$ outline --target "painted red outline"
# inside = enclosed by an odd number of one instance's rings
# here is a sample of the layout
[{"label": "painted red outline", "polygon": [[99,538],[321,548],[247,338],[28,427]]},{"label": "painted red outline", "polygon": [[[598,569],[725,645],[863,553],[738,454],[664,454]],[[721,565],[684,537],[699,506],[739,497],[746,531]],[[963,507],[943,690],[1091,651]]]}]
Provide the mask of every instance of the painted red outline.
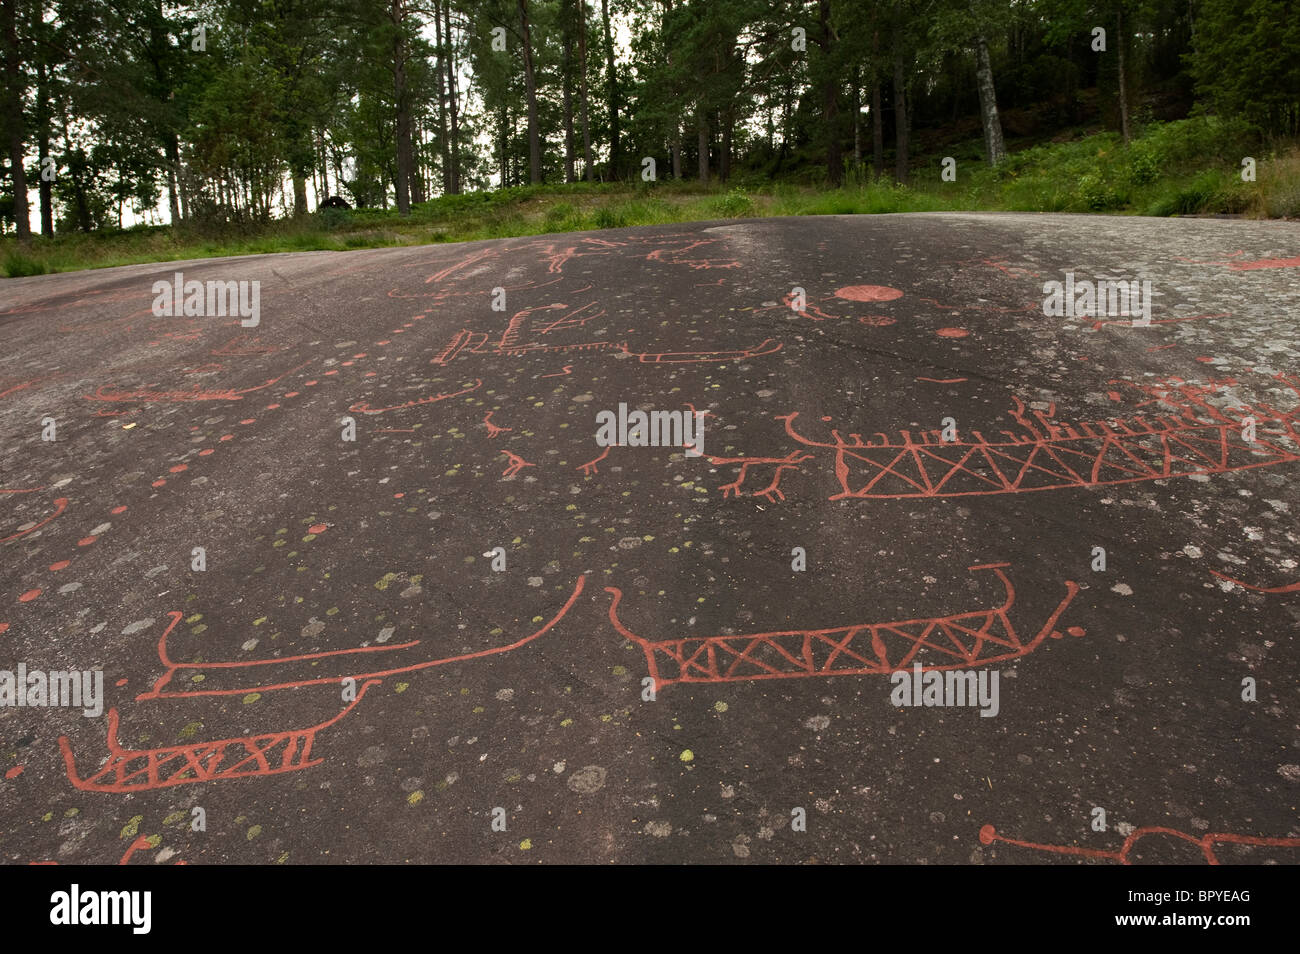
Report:
[{"label": "painted red outline", "polygon": [[483,383],[481,378],[476,378],[475,384],[456,392],[446,393],[440,393],[432,397],[418,399],[397,405],[379,408],[371,408],[366,402],[358,402],[349,407],[349,412],[373,415],[435,403],[471,392],[481,387]]},{"label": "painted red outline", "polygon": [[1136,829],[1127,836],[1120,850],[1112,851],[1071,846],[1042,844],[1015,839],[998,834],[993,825],[983,825],[978,836],[982,844],[988,845],[999,842],[1046,852],[1117,861],[1124,865],[1131,865],[1129,854],[1133,845],[1139,838],[1153,834],[1169,835],[1199,846],[1208,864],[1216,866],[1220,864],[1212,849],[1220,843],[1278,847],[1300,847],[1300,838],[1245,836],[1228,833],[1210,833],[1199,838],[1175,829],[1158,826],[1149,826]]},{"label": "painted red outline", "polygon": [[[577,578],[573,592],[554,616],[534,633],[510,644],[479,651],[434,659],[399,667],[360,673],[349,673],[312,679],[253,685],[239,688],[186,690],[181,692],[161,692],[175,670],[183,668],[199,669],[222,668],[239,669],[351,654],[409,648],[419,641],[389,646],[368,647],[254,661],[215,663],[174,663],[166,656],[165,639],[177,623],[175,618],[159,642],[159,657],[170,670],[155,685],[151,692],[142,694],[136,699],[162,699],[233,695],[338,683],[349,678],[357,680],[378,679],[409,673],[447,664],[502,654],[524,646],[545,634],[566,616],[584,589],[586,578],[585,573]],[[173,612],[173,618],[181,615]]]},{"label": "painted red outline", "polygon": [[[1061,638],[1054,626],[1080,590],[1076,582],[1065,580],[1066,594],[1031,641],[1023,642],[1006,614],[1015,601],[1015,589],[1003,570],[1011,564],[997,563],[968,567],[969,572],[993,571],[1005,588],[1006,600],[994,609],[899,621],[859,624],[822,629],[787,630],[729,636],[687,637],[655,641],[638,636],[622,624],[617,611],[623,595],[619,587],[604,587],[612,595],[608,616],[617,633],[642,647],[655,690],[676,683],[711,683],[820,676],[857,675],[885,675],[909,668],[923,647],[933,655],[952,657],[952,662],[922,665],[922,671],[936,671],[983,666],[1030,654],[1048,637]],[[887,640],[910,642],[910,649],[891,660]],[[1009,651],[981,658],[986,642]],[[660,673],[660,656],[677,673],[666,678]],[[1078,637],[1085,634],[1080,627],[1067,630]],[[931,637],[947,638],[948,644],[933,642]]]},{"label": "painted red outline", "polygon": [[[363,684],[355,699],[334,717],[308,728],[200,743],[143,750],[124,749],[117,741],[119,718],[116,708],[109,710],[107,741],[110,757],[95,774],[83,779],[76,773],[75,758],[67,736],[59,736],[59,742],[70,782],[79,790],[113,792],[152,790],[190,783],[275,775],[319,765],[323,760],[310,758],[312,745],[318,732],[338,722],[355,708],[369,688],[380,683],[376,678]],[[228,767],[219,768],[232,747],[238,760]],[[283,742],[278,765],[272,765],[273,752]],[[130,764],[144,759],[144,766],[127,771]],[[110,774],[115,779],[107,784],[99,781]],[[255,768],[245,769],[250,762],[257,763]],[[145,781],[133,785],[143,775]],[[237,755],[241,747],[244,753],[242,758]]]},{"label": "painted red outline", "polygon": [[1276,587],[1261,587],[1244,582],[1211,568],[1210,573],[1215,576],[1247,589],[1262,593],[1277,594],[1300,591],[1300,581]]},{"label": "painted red outline", "polygon": [[[0,538],[0,543],[6,543],[31,533],[45,526],[62,514],[66,509],[69,502],[68,498],[59,497],[54,500],[55,511],[43,521],[25,530]],[[7,492],[29,492],[27,491],[3,491]]]}]

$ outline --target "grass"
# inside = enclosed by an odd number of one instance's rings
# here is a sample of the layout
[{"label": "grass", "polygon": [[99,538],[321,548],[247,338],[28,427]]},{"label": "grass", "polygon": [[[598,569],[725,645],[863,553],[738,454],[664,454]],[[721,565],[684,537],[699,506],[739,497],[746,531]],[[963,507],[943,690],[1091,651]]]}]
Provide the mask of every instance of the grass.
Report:
[{"label": "grass", "polygon": [[[1097,133],[1066,142],[1041,144],[1014,152],[997,170],[986,166],[971,147],[953,147],[958,163],[956,182],[941,181],[941,155],[922,157],[913,167],[910,187],[872,179],[862,168],[852,168],[842,189],[742,175],[726,186],[704,186],[697,182],[556,184],[441,197],[416,205],[405,219],[394,211],[325,209],[299,220],[275,221],[250,234],[227,228],[206,234],[193,228],[141,227],[124,231],[37,237],[24,248],[10,238],[0,239],[0,268],[11,278],[77,269],[206,257],[412,245],[734,218],[945,211],[1081,212],[1165,216],[1224,213],[1260,218],[1300,217],[1300,143],[1273,148],[1242,145],[1255,139],[1240,123],[1201,117],[1149,126],[1126,148],[1114,133]],[[1257,182],[1242,182],[1241,163],[1246,148],[1257,161]]]}]

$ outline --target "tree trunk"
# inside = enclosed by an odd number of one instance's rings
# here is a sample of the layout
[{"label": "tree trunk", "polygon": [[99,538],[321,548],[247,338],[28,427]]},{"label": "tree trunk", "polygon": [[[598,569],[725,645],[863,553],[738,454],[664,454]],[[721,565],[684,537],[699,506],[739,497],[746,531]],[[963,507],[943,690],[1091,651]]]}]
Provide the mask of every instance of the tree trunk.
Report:
[{"label": "tree trunk", "polygon": [[6,131],[6,146],[10,162],[13,188],[13,214],[16,225],[16,237],[21,242],[28,242],[31,238],[25,167],[25,127],[23,111],[23,102],[25,91],[25,78],[23,74],[17,28],[17,2],[8,0],[3,5],[3,34],[5,50],[5,82],[4,127]]},{"label": "tree trunk", "polygon": [[424,154],[424,132],[421,124],[417,122],[414,126],[413,145],[413,158],[411,180],[411,198],[413,204],[421,203],[426,200],[426,192],[424,174],[424,164],[421,159]]},{"label": "tree trunk", "polygon": [[542,183],[540,136],[538,124],[536,78],[534,69],[531,33],[528,14],[528,0],[517,0],[523,43],[523,52],[528,122],[530,184],[537,185]]},{"label": "tree trunk", "polygon": [[609,179],[617,179],[621,165],[620,128],[618,109],[619,99],[610,16],[609,15],[608,0],[601,0],[604,38],[606,50],[607,79],[610,120],[610,147]]},{"label": "tree trunk", "polygon": [[831,11],[830,0],[819,0],[819,17],[822,35],[821,44],[823,55],[827,61],[823,83],[824,120],[826,135],[827,174],[830,186],[838,188],[843,182],[843,163],[839,133],[838,94],[838,84],[830,62],[834,52],[834,35],[831,24]]},{"label": "tree trunk", "polygon": [[572,48],[571,23],[566,20],[563,27],[562,95],[565,151],[565,183],[575,182],[575,143],[572,95]]},{"label": "tree trunk", "polygon": [[450,0],[444,0],[442,8],[443,12],[444,35],[447,46],[446,64],[448,83],[448,95],[450,119],[450,158],[451,162],[450,181],[450,190],[452,194],[459,194],[461,190],[460,173],[458,93],[455,60],[455,47],[450,18]]},{"label": "tree trunk", "polygon": [[709,129],[707,117],[703,109],[698,109],[697,114],[697,141],[699,154],[698,167],[699,180],[706,184],[710,181],[709,158]]},{"label": "tree trunk", "polygon": [[434,0],[435,45],[437,60],[435,71],[436,94],[438,102],[437,106],[439,149],[441,159],[442,193],[447,194],[451,193],[450,170],[450,155],[447,134],[447,115],[446,86],[444,80],[444,71],[447,55],[443,43],[442,10],[442,0]]},{"label": "tree trunk", "polygon": [[908,110],[905,86],[904,61],[901,46],[896,46],[893,65],[896,148],[895,180],[902,184],[907,184],[909,173],[909,151],[910,143]]},{"label": "tree trunk", "polygon": [[179,178],[178,174],[179,162],[179,143],[175,136],[168,136],[165,148],[167,164],[169,208],[171,219],[171,225],[175,226],[181,224],[182,218],[179,202]]},{"label": "tree trunk", "polygon": [[499,120],[500,166],[500,187],[505,188],[509,186],[509,141],[510,125],[507,105],[503,103],[500,109]]},{"label": "tree trunk", "polygon": [[579,55],[581,75],[580,80],[580,108],[583,142],[584,178],[588,181],[593,181],[594,169],[592,160],[589,115],[588,77],[587,56],[587,19],[586,0],[579,0]]},{"label": "tree trunk", "polygon": [[878,180],[883,174],[883,124],[881,86],[881,81],[877,78],[873,83],[871,108],[872,122],[873,177]]},{"label": "tree trunk", "polygon": [[1118,74],[1118,96],[1122,139],[1126,146],[1130,141],[1130,129],[1126,77],[1126,66],[1125,53],[1127,42],[1123,11],[1122,6],[1117,12],[1117,52]]},{"label": "tree trunk", "polygon": [[977,38],[977,81],[980,103],[981,117],[988,161],[994,168],[1006,159],[1006,152],[998,109],[991,65],[987,42],[984,35],[980,34]]},{"label": "tree trunk", "polygon": [[42,54],[38,64],[38,73],[36,114],[39,166],[41,173],[39,184],[39,197],[41,228],[41,233],[46,236],[53,236],[54,226],[52,207],[52,182],[45,178],[44,171],[51,160],[50,151],[50,129],[51,117],[48,100],[48,70]]},{"label": "tree trunk", "polygon": [[719,173],[720,180],[725,183],[729,180],[731,165],[731,151],[734,121],[730,112],[728,110],[722,118],[722,131]]},{"label": "tree trunk", "polygon": [[296,219],[307,214],[307,192],[305,175],[301,173],[297,173],[292,176],[294,199],[294,205],[293,214]]},{"label": "tree trunk", "polygon": [[862,162],[862,141],[861,102],[861,84],[860,69],[855,68],[854,73],[852,110],[853,108],[853,161],[855,169],[860,169]]},{"label": "tree trunk", "polygon": [[[406,216],[410,214],[410,201],[409,184],[412,171],[411,118],[405,66],[406,54],[406,42],[403,30],[405,17],[402,0],[392,0],[390,8],[390,18],[395,32],[393,40],[393,68],[396,113],[395,131],[396,139],[396,170],[393,178],[399,215]],[[298,182],[295,178],[295,194]]]},{"label": "tree trunk", "polygon": [[881,89],[883,82],[876,55],[878,50],[879,30],[873,32],[872,50],[871,103],[873,159],[873,177],[878,180],[883,176],[883,122]]}]

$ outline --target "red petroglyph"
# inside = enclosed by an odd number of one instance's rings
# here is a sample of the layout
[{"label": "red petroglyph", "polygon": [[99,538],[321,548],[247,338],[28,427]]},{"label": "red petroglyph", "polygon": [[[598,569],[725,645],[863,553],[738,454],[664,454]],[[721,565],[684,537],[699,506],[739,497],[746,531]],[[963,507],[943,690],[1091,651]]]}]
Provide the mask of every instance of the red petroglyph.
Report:
[{"label": "red petroglyph", "polygon": [[938,330],[936,334],[943,337],[956,338],[967,337],[970,333],[968,330],[950,327],[946,327]]},{"label": "red petroglyph", "polygon": [[169,468],[169,473],[179,473],[184,471],[188,469],[188,464],[179,464]]},{"label": "red petroglyph", "polygon": [[[1063,638],[1055,625],[1080,589],[1076,583],[1065,580],[1066,594],[1033,638],[1024,641],[1007,615],[1015,600],[1015,589],[1004,571],[1008,563],[971,566],[970,572],[992,571],[1004,586],[1005,599],[998,607],[944,616],[859,624],[822,629],[788,630],[730,636],[690,637],[652,640],[636,635],[622,623],[617,612],[623,593],[616,587],[605,587],[612,597],[608,616],[619,634],[641,646],[656,689],[676,683],[722,682],[838,675],[885,675],[921,664],[923,671],[959,669],[993,664],[1031,654],[1048,638]],[[1082,628],[1070,627],[1071,635],[1083,636]]]},{"label": "red petroglyph", "polygon": [[1231,317],[1230,313],[1220,313],[1216,314],[1202,314],[1189,316],[1161,319],[1141,320],[1137,318],[1106,320],[1095,321],[1091,326],[1094,331],[1105,326],[1138,327],[1145,327],[1185,322],[1206,319],[1214,319]]},{"label": "red petroglyph", "polygon": [[551,374],[541,375],[540,377],[544,378],[560,376],[566,376],[572,374],[572,366],[568,365],[562,367],[561,372]]},{"label": "red petroglyph", "polygon": [[[893,499],[998,494],[1112,485],[1198,474],[1215,474],[1300,461],[1300,418],[1295,410],[1283,413],[1264,403],[1232,409],[1257,420],[1256,441],[1243,441],[1241,420],[1224,413],[1203,399],[1229,382],[1192,385],[1175,378],[1154,384],[1127,384],[1149,398],[1138,407],[1160,403],[1180,411],[1180,417],[1140,415],[1127,419],[1108,419],[1071,425],[1054,420],[1055,406],[1029,414],[1018,397],[1010,414],[1023,431],[999,431],[1007,440],[989,440],[977,429],[970,440],[943,441],[937,430],[915,436],[903,429],[896,437],[879,432],[866,442],[855,432],[846,439],[833,429],[831,442],[811,440],[793,429],[798,412],[777,416],[796,444],[833,451],[834,473],[841,490],[827,499]],[[740,497],[748,465],[776,465],[781,468],[800,462],[791,456],[714,458],[714,462],[740,465],[743,473],[725,489]],[[1300,382],[1281,374],[1274,376],[1300,396]],[[774,485],[755,492],[771,499]]]},{"label": "red petroglyph", "polygon": [[[596,306],[597,302],[591,302],[571,311],[549,323],[537,328],[537,334],[547,334],[553,331],[582,326],[595,318],[604,316],[607,312],[602,308],[580,318],[576,317],[588,309]],[[547,306],[543,309],[530,309],[520,313],[521,315],[534,310],[545,310],[564,309],[570,306],[562,304]]]},{"label": "red petroglyph", "polygon": [[[24,530],[19,531],[4,537],[0,538],[0,543],[4,543],[21,538],[42,528],[58,517],[66,510],[68,503],[68,498],[57,498],[53,501],[55,508],[54,512],[43,520]],[[0,491],[4,493],[22,493],[33,492],[28,490],[16,490],[12,491]]]},{"label": "red petroglyph", "polygon": [[24,770],[24,766],[21,765],[15,766],[9,769],[5,773],[5,777],[7,780],[11,780],[21,775]]},{"label": "red petroglyph", "polygon": [[598,469],[597,465],[607,457],[612,447],[607,445],[602,453],[596,458],[583,464],[579,465],[576,469],[580,471],[585,475],[590,476],[598,473]]},{"label": "red petroglyph", "polygon": [[0,635],[6,632],[10,627],[10,623],[4,622],[6,623],[0,623]]},{"label": "red petroglyph", "polygon": [[[137,851],[149,850],[153,846],[148,837],[143,835],[137,837],[131,844],[118,862],[117,866],[125,866]],[[32,862],[29,864],[35,866],[54,865],[60,865],[58,861],[43,861],[41,862]],[[184,860],[177,860],[176,865],[185,865]]]},{"label": "red petroglyph", "polygon": [[775,502],[774,496],[784,500],[784,495],[779,486],[783,471],[787,469],[798,469],[798,465],[807,460],[812,459],[815,455],[795,451],[783,458],[726,458],[709,455],[710,462],[716,465],[740,464],[740,473],[734,482],[720,487],[724,492],[724,499],[730,495],[742,496],[740,488],[747,476],[749,467],[762,464],[776,465],[772,480],[766,488],[753,492],[749,496],[763,496],[771,502]]},{"label": "red petroglyph", "polygon": [[1300,255],[1289,259],[1275,258],[1269,258],[1246,262],[1235,262],[1228,265],[1229,269],[1236,271],[1294,267],[1300,267]]},{"label": "red petroglyph", "polygon": [[319,534],[324,532],[328,529],[328,525],[321,523],[312,525],[308,529],[308,533],[315,534]]},{"label": "red petroglyph", "polygon": [[838,289],[833,293],[838,298],[849,301],[866,302],[892,301],[902,297],[904,293],[899,289],[888,286],[866,285],[850,285]]},{"label": "red petroglyph", "polygon": [[24,381],[0,391],[0,399],[28,388],[42,379],[37,378]]},{"label": "red petroglyph", "polygon": [[718,259],[691,259],[686,257],[686,253],[693,249],[707,246],[716,243],[714,239],[692,241],[680,249],[657,249],[651,252],[646,256],[646,260],[678,265],[685,265],[693,270],[722,269],[741,268],[739,261]]},{"label": "red petroglyph", "polygon": [[1135,829],[1126,837],[1119,851],[1111,851],[1063,845],[1040,844],[1011,838],[999,834],[992,825],[983,825],[978,836],[982,844],[989,845],[998,842],[1055,854],[1068,855],[1114,861],[1127,865],[1131,864],[1130,853],[1134,845],[1139,839],[1153,835],[1166,835],[1196,845],[1201,851],[1207,863],[1214,866],[1220,864],[1214,852],[1215,846],[1221,844],[1233,844],[1276,847],[1300,847],[1300,838],[1243,836],[1229,833],[1211,833],[1198,837],[1167,827],[1149,826]]},{"label": "red petroglyph", "polygon": [[491,417],[495,411],[488,411],[483,422],[488,429],[488,437],[491,439],[502,433],[513,430],[514,428],[497,426],[491,423]]},{"label": "red petroglyph", "polygon": [[427,278],[425,284],[440,282],[456,272],[486,259],[493,257],[496,253],[494,249],[484,248],[437,272]]},{"label": "red petroglyph", "polygon": [[97,537],[92,535],[78,540],[77,546],[82,547],[92,545],[97,539]]},{"label": "red petroglyph", "polygon": [[114,508],[109,512],[114,515],[120,514],[126,511],[128,507],[124,505],[120,505]]},{"label": "red petroglyph", "polygon": [[523,458],[509,451],[503,450],[501,453],[505,454],[509,459],[509,463],[502,475],[504,477],[510,477],[516,474],[525,467],[530,466],[536,466],[535,464],[528,462]]},{"label": "red petroglyph", "polygon": [[67,560],[63,560],[54,563],[49,566],[49,570],[53,572],[57,572],[67,568],[70,564],[71,561]]},{"label": "red petroglyph", "polygon": [[916,380],[933,383],[948,384],[965,382],[969,379],[965,378],[935,379],[927,377],[917,377]]},{"label": "red petroglyph", "polygon": [[132,856],[138,851],[149,850],[152,846],[147,836],[138,836],[128,848],[118,863],[119,867],[127,864]]},{"label": "red petroglyph", "polygon": [[33,601],[41,595],[42,591],[38,588],[27,591],[18,597],[18,601],[21,603],[27,603]]},{"label": "red petroglyph", "polygon": [[169,699],[232,695],[341,683],[345,679],[382,679],[389,676],[406,674],[444,665],[503,654],[528,644],[546,634],[567,615],[583,591],[586,579],[586,574],[578,577],[571,594],[555,615],[538,630],[512,643],[484,650],[433,659],[379,670],[358,672],[348,668],[325,677],[274,682],[257,682],[237,688],[219,689],[214,688],[173,691],[163,691],[177,672],[185,669],[209,671],[218,670],[247,671],[254,676],[265,667],[285,666],[305,661],[314,662],[325,660],[349,662],[352,657],[366,658],[369,654],[400,651],[419,645],[418,640],[398,644],[364,647],[258,660],[196,663],[174,662],[167,655],[166,640],[184,615],[177,611],[170,612],[172,620],[159,640],[158,655],[167,670],[155,683],[151,691],[138,695],[136,700]]},{"label": "red petroglyph", "polygon": [[307,728],[186,745],[137,750],[122,748],[117,739],[119,717],[116,707],[109,710],[107,742],[110,758],[98,771],[84,779],[77,774],[74,755],[67,736],[60,736],[59,742],[69,780],[77,789],[85,791],[122,792],[160,789],[193,782],[218,781],[251,776],[266,776],[304,769],[320,764],[324,759],[311,759],[312,746],[318,733],[338,722],[355,708],[370,687],[379,684],[379,680],[369,680],[360,686],[356,698],[333,718]]},{"label": "red petroglyph", "polygon": [[1247,589],[1262,593],[1279,594],[1300,591],[1300,581],[1275,587],[1263,587],[1247,583],[1211,568],[1210,574]]},{"label": "red petroglyph", "polygon": [[874,327],[885,327],[896,323],[897,320],[891,317],[882,315],[873,315],[869,316],[862,316],[857,319],[859,323]]},{"label": "red petroglyph", "polygon": [[476,379],[474,384],[455,392],[441,393],[431,397],[418,399],[400,404],[381,408],[371,408],[367,403],[361,402],[352,405],[349,410],[354,413],[377,414],[435,403],[471,392],[482,386],[482,379]]}]

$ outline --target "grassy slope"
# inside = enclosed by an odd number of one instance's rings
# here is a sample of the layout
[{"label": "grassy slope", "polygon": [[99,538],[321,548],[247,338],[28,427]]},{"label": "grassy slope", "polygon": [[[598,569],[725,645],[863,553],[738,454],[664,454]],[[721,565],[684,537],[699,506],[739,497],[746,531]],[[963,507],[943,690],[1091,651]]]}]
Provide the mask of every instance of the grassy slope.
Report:
[{"label": "grassy slope", "polygon": [[725,218],[959,210],[1133,213],[1159,216],[1231,212],[1257,217],[1300,217],[1300,145],[1270,153],[1255,149],[1259,181],[1244,184],[1240,177],[1244,132],[1234,124],[1197,119],[1150,125],[1126,150],[1114,133],[1098,133],[1072,142],[1043,144],[1016,152],[996,171],[981,162],[978,144],[955,147],[956,182],[940,181],[940,156],[928,157],[913,167],[910,189],[857,177],[838,190],[751,177],[737,177],[726,188],[702,186],[695,182],[637,183],[593,183],[513,188],[495,192],[443,197],[418,205],[405,220],[392,211],[329,209],[300,221],[272,222],[251,234],[232,231],[203,234],[191,229],[141,228],[115,233],[36,238],[28,249],[20,250],[12,239],[0,240],[0,269],[11,277],[52,271],[215,256],[421,244]]}]

